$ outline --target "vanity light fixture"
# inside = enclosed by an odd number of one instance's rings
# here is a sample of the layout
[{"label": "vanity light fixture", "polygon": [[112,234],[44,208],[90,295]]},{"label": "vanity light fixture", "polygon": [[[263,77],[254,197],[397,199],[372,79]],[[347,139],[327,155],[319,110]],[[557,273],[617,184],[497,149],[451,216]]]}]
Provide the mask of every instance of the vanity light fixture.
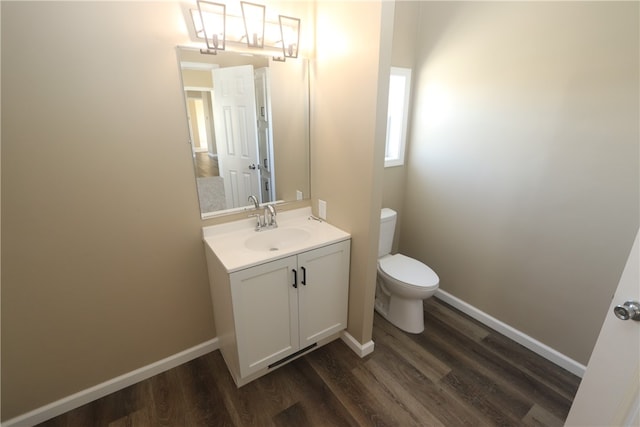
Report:
[{"label": "vanity light fixture", "polygon": [[265,17],[265,11],[266,9],[264,5],[244,1],[240,1],[245,30],[245,35],[248,47],[253,48],[264,48]]},{"label": "vanity light fixture", "polygon": [[272,54],[274,60],[283,62],[288,58],[298,58],[300,38],[301,19],[278,14],[278,22],[266,21],[266,7],[260,4],[243,1],[239,1],[242,15],[227,12],[227,4],[205,0],[197,0],[197,10],[190,10],[196,37],[206,41],[206,49],[200,49],[201,53],[216,54],[220,50],[232,50],[247,53],[256,49],[263,49],[265,54]]},{"label": "vanity light fixture", "polygon": [[[226,42],[226,5],[204,0],[198,0],[197,2],[201,28],[201,33],[206,42],[207,49],[201,49],[201,53],[216,54],[218,50],[225,50]],[[193,19],[196,30],[196,34],[200,37],[200,32],[197,24],[197,20]]]}]

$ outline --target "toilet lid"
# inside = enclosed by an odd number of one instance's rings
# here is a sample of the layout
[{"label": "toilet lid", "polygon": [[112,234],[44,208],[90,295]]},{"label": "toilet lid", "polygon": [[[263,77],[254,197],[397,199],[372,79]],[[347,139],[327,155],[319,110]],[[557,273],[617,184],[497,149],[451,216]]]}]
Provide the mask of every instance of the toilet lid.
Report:
[{"label": "toilet lid", "polygon": [[428,287],[438,286],[439,282],[439,278],[435,272],[426,265],[419,261],[401,254],[397,254],[391,256],[385,257],[379,260],[379,265],[383,272],[399,281],[415,286]]}]

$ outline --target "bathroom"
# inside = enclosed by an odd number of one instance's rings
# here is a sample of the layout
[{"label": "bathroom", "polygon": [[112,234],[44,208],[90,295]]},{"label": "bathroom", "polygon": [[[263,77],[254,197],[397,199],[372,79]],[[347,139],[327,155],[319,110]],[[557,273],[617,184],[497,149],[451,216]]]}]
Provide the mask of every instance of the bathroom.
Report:
[{"label": "bathroom", "polygon": [[[311,73],[311,206],[326,200],[328,221],[352,234],[348,332],[363,345],[371,340],[379,217],[382,205],[400,212],[396,248],[428,264],[441,278],[441,288],[586,366],[638,226],[638,5],[560,3],[500,5],[487,3],[397,3],[355,2],[280,3],[275,8],[296,8],[304,26],[316,26],[315,58]],[[189,39],[182,3],[2,2],[2,142],[2,422],[216,338],[200,229],[222,219],[200,220],[175,49]],[[383,169],[386,83],[382,76],[389,67],[414,65],[414,111],[405,166]],[[514,17],[530,17],[520,26]]]}]

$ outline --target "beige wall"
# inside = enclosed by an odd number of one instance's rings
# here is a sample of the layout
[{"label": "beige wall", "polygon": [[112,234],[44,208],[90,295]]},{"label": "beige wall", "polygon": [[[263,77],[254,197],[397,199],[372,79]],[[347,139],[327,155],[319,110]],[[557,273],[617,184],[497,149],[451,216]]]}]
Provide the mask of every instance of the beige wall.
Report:
[{"label": "beige wall", "polygon": [[[392,66],[414,69],[416,47],[419,40],[416,36],[418,32],[420,15],[420,1],[396,1],[394,19],[392,49]],[[405,200],[406,163],[410,150],[412,117],[410,113],[408,120],[405,165],[384,168],[382,190],[382,206],[401,213]],[[397,252],[401,226],[402,226],[402,215],[399,214],[392,251]],[[414,74],[411,79],[417,79]],[[410,99],[410,111],[412,110]]]},{"label": "beige wall", "polygon": [[178,23],[182,13],[177,3],[2,2],[2,268],[2,419],[12,417],[176,353],[215,337],[192,165],[187,126],[175,46],[185,40]]},{"label": "beige wall", "polygon": [[[312,188],[313,206],[316,211],[318,198],[327,201],[327,220],[352,234],[352,242],[348,331],[363,344],[371,339],[375,285],[379,215],[381,200],[382,158],[384,151],[384,130],[390,57],[393,2],[317,2],[317,33],[326,36],[317,38],[316,60],[312,69],[311,137],[312,141]],[[384,107],[381,112],[378,106],[378,100]]]},{"label": "beige wall", "polygon": [[213,82],[212,75],[211,71],[207,70],[200,70],[185,69],[181,70],[182,80],[185,87],[209,88],[213,88]]},{"label": "beige wall", "polygon": [[[403,172],[382,171],[384,123],[394,10],[392,2],[320,2],[316,5],[317,27],[303,25],[303,31],[319,34],[312,70],[312,189],[314,210],[319,198],[328,201],[328,220],[353,234],[349,332],[363,344],[371,338],[379,211],[383,198],[401,211],[400,250],[432,265],[442,278],[442,288],[585,364],[638,225],[638,4],[556,3],[422,3],[422,15],[407,13],[416,5],[397,4],[397,13],[413,20],[419,15],[418,67],[414,71],[415,105],[405,195],[390,196],[394,188],[404,189]],[[229,218],[200,222],[175,46],[188,41],[181,7],[176,3],[2,2],[2,310],[2,420],[13,417],[215,337],[200,227]],[[429,109],[435,82],[441,85],[437,113]],[[57,48],[43,50],[42,39]],[[282,3],[298,9],[302,3]]]},{"label": "beige wall", "polygon": [[441,276],[441,288],[582,363],[587,362],[638,227],[639,145],[639,78],[638,3],[591,2],[471,3],[423,2],[416,70],[413,127],[399,250],[427,263]]},{"label": "beige wall", "polygon": [[[194,346],[215,336],[204,253],[200,236],[202,226],[246,217],[242,214],[200,221],[176,47],[189,42],[183,4],[172,2],[1,2],[2,78],[2,303],[1,312],[2,366],[2,420],[6,420]],[[354,233],[354,290],[350,296],[349,330],[363,342],[370,339],[375,271],[371,241],[377,240],[377,224],[369,223],[380,206],[380,195],[372,190],[380,184],[380,125],[375,121],[379,48],[376,38],[380,36],[380,3],[343,6],[349,19],[340,23],[357,53],[332,59],[325,49],[316,77],[324,102],[314,110],[323,127],[314,134],[318,165],[314,167],[320,196],[329,201],[330,218]],[[303,34],[314,35],[312,2],[273,2],[283,13],[303,17]],[[337,102],[344,112],[357,111],[357,131],[349,131],[354,122],[334,113]],[[323,31],[334,33],[326,12],[343,7],[339,4],[319,6],[324,12]],[[359,33],[351,24],[365,16],[367,33]],[[352,169],[351,157],[355,152],[363,159]],[[340,67],[341,78],[323,61]],[[308,205],[306,201],[288,205],[282,209]],[[363,59],[356,73],[348,68]],[[338,142],[350,148],[332,151]],[[311,42],[303,53],[314,54]],[[357,81],[355,89],[343,79]],[[344,175],[336,181],[335,171]]]},{"label": "beige wall", "polygon": [[[309,80],[309,69],[308,62],[290,60],[286,62],[272,61],[269,66],[272,71],[270,75],[272,122],[277,124],[273,127],[276,195],[278,200],[296,200],[296,191],[301,191],[305,199],[310,199],[310,161],[301,161],[309,158],[310,153],[309,134],[309,92],[308,88]],[[300,88],[301,84],[291,83],[305,81],[305,87]],[[287,124],[279,127],[278,123]]]}]

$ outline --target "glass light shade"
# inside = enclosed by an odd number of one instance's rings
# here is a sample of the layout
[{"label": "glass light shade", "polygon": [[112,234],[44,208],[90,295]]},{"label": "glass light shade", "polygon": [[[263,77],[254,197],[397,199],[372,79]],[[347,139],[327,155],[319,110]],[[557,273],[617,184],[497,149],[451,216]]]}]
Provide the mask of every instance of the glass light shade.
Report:
[{"label": "glass light shade", "polygon": [[280,15],[279,16],[279,20],[283,53],[284,57],[297,58],[299,50],[300,26],[301,19]]},{"label": "glass light shade", "polygon": [[257,48],[264,48],[265,15],[265,6],[263,5],[242,1],[241,0],[241,5],[247,43],[248,47]]},{"label": "glass light shade", "polygon": [[[198,0],[197,2],[202,28],[202,32],[206,42],[208,49],[213,51],[220,50],[225,50],[226,38],[225,18],[226,14],[226,5],[204,0]],[[198,35],[198,29],[196,25],[196,32]]]},{"label": "glass light shade", "polygon": [[200,15],[200,11],[196,9],[190,9],[190,12],[195,31],[196,37],[200,39],[205,39],[201,16]]}]

